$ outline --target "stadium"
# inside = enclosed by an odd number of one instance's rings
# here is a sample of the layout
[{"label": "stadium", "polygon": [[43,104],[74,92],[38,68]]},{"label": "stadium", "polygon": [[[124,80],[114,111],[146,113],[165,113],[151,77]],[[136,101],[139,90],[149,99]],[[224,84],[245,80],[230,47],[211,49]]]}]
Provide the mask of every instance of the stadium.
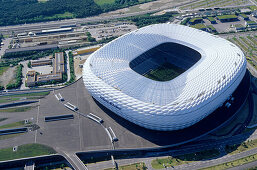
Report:
[{"label": "stadium", "polygon": [[90,56],[85,63],[83,69],[83,80],[87,89],[94,99],[113,112],[133,123],[148,129],[163,131],[170,131],[182,129],[195,124],[209,115],[229,100],[231,96],[242,80],[246,72],[246,61],[243,52],[235,45],[224,39],[206,32],[185,26],[172,24],[157,24],[142,28],[127,34],[105,45]]}]

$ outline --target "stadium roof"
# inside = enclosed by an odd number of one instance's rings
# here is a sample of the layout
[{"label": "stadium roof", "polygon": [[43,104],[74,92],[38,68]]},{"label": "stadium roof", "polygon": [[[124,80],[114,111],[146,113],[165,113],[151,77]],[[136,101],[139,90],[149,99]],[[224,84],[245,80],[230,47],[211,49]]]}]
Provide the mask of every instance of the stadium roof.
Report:
[{"label": "stadium roof", "polygon": [[[170,24],[158,24],[142,28],[127,34],[107,44],[91,55],[87,60],[83,68],[83,80],[87,89],[93,97],[103,105],[115,113],[128,120],[136,124],[150,129],[167,131],[181,129],[192,125],[209,115],[226,101],[239,85],[245,74],[246,70],[246,60],[242,51],[235,45],[224,39],[206,32],[185,26]],[[173,43],[181,44],[197,51],[201,56],[197,62],[184,72],[172,80],[166,81],[156,81],[148,78],[134,71],[130,66],[131,61],[147,51],[159,45],[170,42]],[[181,60],[177,55],[174,62]]]},{"label": "stadium roof", "polygon": [[[205,100],[214,93],[219,91],[221,87],[225,86],[236,74],[235,74],[245,62],[244,56],[240,49],[228,41],[217,36],[195,29],[190,28],[185,26],[169,24],[159,24],[145,27],[130,33],[108,44],[90,56],[89,60],[91,65],[92,72],[105,83],[112,87],[129,96],[144,102],[163,106],[168,104],[175,105],[178,103],[184,103],[185,105],[197,103],[200,100]],[[181,75],[170,81],[160,82],[149,79],[137,73],[129,67],[130,61],[146,51],[164,42],[176,42],[187,46],[198,51],[201,55],[201,59],[192,67]]]}]

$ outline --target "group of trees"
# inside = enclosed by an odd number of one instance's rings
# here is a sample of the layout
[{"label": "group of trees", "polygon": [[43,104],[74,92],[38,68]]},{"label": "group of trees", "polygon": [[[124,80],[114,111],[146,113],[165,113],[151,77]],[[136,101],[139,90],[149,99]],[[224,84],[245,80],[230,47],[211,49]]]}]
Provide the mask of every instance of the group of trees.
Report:
[{"label": "group of trees", "polygon": [[90,32],[86,32],[87,37],[87,41],[92,42],[96,41],[97,40],[93,37],[92,36]]},{"label": "group of trees", "polygon": [[[95,15],[101,13],[101,8],[92,0],[50,0],[43,3],[39,3],[38,0],[0,0],[0,25],[10,25],[24,23],[36,22],[50,20],[62,19],[66,16],[60,16],[58,19],[58,16],[54,17],[57,14],[62,14],[66,12],[72,13],[74,17],[85,17]],[[71,16],[67,16],[68,19]]]},{"label": "group of trees", "polygon": [[70,71],[70,78],[69,82],[66,83],[68,84],[73,82],[77,79],[74,78],[76,78],[74,70],[74,60],[72,52],[70,51],[68,55],[69,59]]},{"label": "group of trees", "polygon": [[[38,0],[0,0],[0,26],[19,24],[35,22],[39,22],[53,20],[72,18],[74,17],[77,18],[86,17],[101,14],[99,13],[106,12],[137,4],[139,4],[139,0],[115,0],[115,2],[110,4],[106,3],[100,6],[93,1],[95,0],[49,0],[43,3],[38,2]],[[68,12],[71,15],[64,15]],[[153,0],[145,0],[145,2],[151,1]]]},{"label": "group of trees", "polygon": [[1,43],[3,38],[4,38],[2,33],[1,35],[0,33],[0,45]]},{"label": "group of trees", "polygon": [[172,16],[172,14],[170,13],[166,13],[163,15],[151,16],[150,14],[146,14],[137,16],[130,17],[126,19],[128,19],[136,23],[136,26],[140,27],[138,28],[153,24],[161,23],[165,23],[165,22],[169,21]]}]

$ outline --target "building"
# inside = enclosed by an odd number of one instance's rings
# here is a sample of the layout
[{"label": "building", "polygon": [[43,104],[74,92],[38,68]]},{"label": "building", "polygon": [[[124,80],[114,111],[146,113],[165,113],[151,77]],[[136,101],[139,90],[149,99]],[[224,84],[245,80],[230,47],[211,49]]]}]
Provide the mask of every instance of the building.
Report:
[{"label": "building", "polygon": [[41,32],[37,32],[36,35],[43,35],[52,34],[59,33],[72,32],[73,30],[74,29],[70,27],[67,27],[63,28],[59,28],[55,29],[43,30]]},{"label": "building", "polygon": [[25,80],[26,86],[31,87],[36,85],[36,72],[34,71],[28,71],[26,75],[26,82]]},{"label": "building", "polygon": [[191,18],[189,21],[190,26],[191,25],[198,24],[203,22],[203,18]]},{"label": "building", "polygon": [[203,31],[207,31],[207,27],[203,24],[197,24],[193,25],[190,27],[195,28]]},{"label": "building", "polygon": [[32,67],[41,66],[48,65],[52,65],[52,60],[50,59],[46,60],[37,60],[33,61],[32,59],[31,64]]},{"label": "building", "polygon": [[5,54],[20,52],[36,51],[41,51],[53,49],[57,49],[58,48],[57,44],[51,44],[49,45],[44,45],[29,47],[24,47],[11,49],[7,49],[5,50]]},{"label": "building", "polygon": [[53,61],[53,71],[54,75],[56,73],[64,73],[65,71],[64,55],[63,52],[58,52],[60,53],[55,53],[55,57]]},{"label": "building", "polygon": [[[116,114],[142,127],[155,130],[165,131],[169,131],[181,129],[188,127],[198,122],[203,119],[225,103],[238,86],[246,73],[246,60],[242,51],[234,44],[222,38],[200,30],[181,25],[171,24],[156,24],[141,28],[123,36],[105,45],[90,56],[85,63],[83,69],[83,79],[85,86],[94,99]],[[164,68],[166,72],[161,74]]]},{"label": "building", "polygon": [[39,74],[37,75],[35,71],[28,71],[27,75],[26,84],[29,87],[34,86],[38,84],[43,83],[50,81],[61,81],[63,77],[62,77],[64,72],[65,74],[66,70],[65,71],[64,53],[62,52],[58,52],[60,53],[55,53],[55,58],[51,60],[42,60],[34,61],[35,66],[41,65],[45,64],[44,65],[51,63],[53,66],[53,72],[50,74]]},{"label": "building", "polygon": [[237,31],[241,31],[245,30],[245,26],[244,26],[241,24],[235,24],[234,26],[236,30]]},{"label": "building", "polygon": [[217,19],[221,21],[222,22],[231,22],[238,21],[238,17],[236,15],[232,14],[233,15],[223,15],[217,16]]},{"label": "building", "polygon": [[240,18],[241,17],[245,20],[249,20],[249,17],[245,14],[240,14]]},{"label": "building", "polygon": [[212,24],[216,24],[216,20],[212,17],[207,17],[207,18],[211,23]]},{"label": "building", "polygon": [[257,28],[257,23],[254,21],[246,21],[245,24],[248,28]]},{"label": "building", "polygon": [[257,18],[257,10],[256,10],[254,11],[253,11],[251,15],[252,15],[252,16]]},{"label": "building", "polygon": [[58,73],[54,74],[46,74],[38,75],[37,77],[37,81],[36,79],[37,83],[42,83],[50,81],[58,81],[62,80],[62,74],[61,73]]}]

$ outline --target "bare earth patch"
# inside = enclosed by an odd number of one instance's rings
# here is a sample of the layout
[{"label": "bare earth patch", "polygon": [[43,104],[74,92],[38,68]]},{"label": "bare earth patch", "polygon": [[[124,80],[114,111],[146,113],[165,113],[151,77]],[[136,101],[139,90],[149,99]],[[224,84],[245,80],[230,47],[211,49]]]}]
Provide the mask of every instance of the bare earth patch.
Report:
[{"label": "bare earth patch", "polygon": [[11,67],[7,69],[8,70],[4,72],[0,77],[0,83],[2,86],[6,86],[7,84],[15,79],[15,75],[16,65],[15,67]]}]

